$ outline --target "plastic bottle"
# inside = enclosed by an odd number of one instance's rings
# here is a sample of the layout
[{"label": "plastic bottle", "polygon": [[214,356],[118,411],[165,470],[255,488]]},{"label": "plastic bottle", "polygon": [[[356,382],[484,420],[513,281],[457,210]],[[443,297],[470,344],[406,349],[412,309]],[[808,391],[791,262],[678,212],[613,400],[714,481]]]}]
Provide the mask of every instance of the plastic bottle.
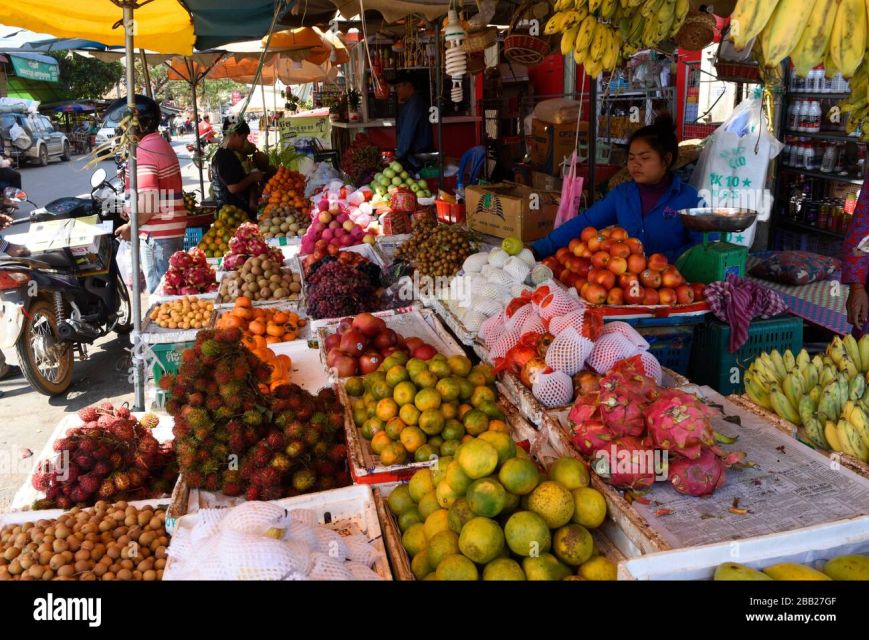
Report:
[{"label": "plastic bottle", "polygon": [[796,149],[795,157],[792,166],[800,168],[804,167],[806,147],[805,143],[801,139],[799,143],[795,145]]},{"label": "plastic bottle", "polygon": [[816,133],[820,133],[823,119],[823,111],[821,107],[820,101],[816,100],[811,103],[810,111],[812,131]]},{"label": "plastic bottle", "polygon": [[787,116],[787,129],[790,131],[796,131],[796,127],[798,123],[798,102],[791,102],[788,109]]},{"label": "plastic bottle", "polygon": [[823,157],[822,164],[820,170],[823,173],[832,173],[836,166],[837,154],[837,148],[835,144],[831,143],[826,146]]}]

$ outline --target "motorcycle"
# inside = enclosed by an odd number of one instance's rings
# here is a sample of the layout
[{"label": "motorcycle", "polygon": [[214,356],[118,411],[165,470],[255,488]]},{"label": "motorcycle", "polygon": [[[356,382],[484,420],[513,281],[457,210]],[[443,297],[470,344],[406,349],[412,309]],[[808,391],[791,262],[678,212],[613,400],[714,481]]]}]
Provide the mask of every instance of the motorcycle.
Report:
[{"label": "motorcycle", "polygon": [[191,160],[196,167],[201,169],[206,162],[210,162],[219,144],[219,140],[212,131],[199,137],[199,146],[193,143],[186,144],[186,149],[191,155]]},{"label": "motorcycle", "polygon": [[[0,256],[0,349],[16,349],[19,367],[31,386],[41,394],[52,396],[64,393],[71,386],[76,353],[82,361],[88,359],[87,345],[113,331],[122,336],[133,329],[130,296],[115,260],[119,244],[112,233],[93,236],[90,248],[70,250],[60,235],[59,247],[40,248],[30,247],[32,254],[26,257]],[[57,221],[91,218],[114,225],[117,212],[117,177],[109,181],[105,169],[98,169],[91,178],[92,191],[89,199],[70,197],[60,198],[30,212],[29,216],[13,221],[10,226],[29,223],[34,232],[43,224],[59,233],[66,226],[50,224]],[[13,213],[27,195],[13,188],[4,192],[3,206],[7,213]],[[83,261],[89,262],[87,270],[81,266]]]}]

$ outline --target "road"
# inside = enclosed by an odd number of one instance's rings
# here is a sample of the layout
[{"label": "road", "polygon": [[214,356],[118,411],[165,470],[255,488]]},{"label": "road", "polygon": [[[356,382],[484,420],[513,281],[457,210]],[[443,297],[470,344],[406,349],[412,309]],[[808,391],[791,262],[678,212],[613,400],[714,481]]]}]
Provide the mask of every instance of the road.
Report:
[{"label": "road", "polygon": [[[88,348],[88,361],[76,361],[73,384],[64,395],[49,398],[33,391],[22,376],[0,380],[0,459],[0,513],[7,511],[16,491],[27,479],[32,464],[56,426],[64,416],[81,408],[107,400],[116,404],[133,403],[133,388],[130,380],[130,339],[109,334]],[[111,160],[88,168],[89,156],[79,156],[68,162],[53,161],[46,167],[21,167],[22,185],[31,200],[41,206],[57,198],[67,196],[87,196],[90,192],[90,177],[99,165],[111,173],[116,168]],[[192,135],[172,141],[181,162],[185,190],[199,190],[198,170],[192,165],[184,144],[193,141]],[[16,361],[14,352],[5,354],[11,363]],[[33,451],[33,457],[23,458],[22,452]]]}]

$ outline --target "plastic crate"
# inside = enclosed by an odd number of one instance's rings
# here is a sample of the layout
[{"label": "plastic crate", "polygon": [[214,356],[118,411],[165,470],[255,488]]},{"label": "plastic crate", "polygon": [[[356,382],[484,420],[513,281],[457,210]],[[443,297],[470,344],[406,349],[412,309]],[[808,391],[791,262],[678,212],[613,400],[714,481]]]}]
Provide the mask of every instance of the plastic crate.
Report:
[{"label": "plastic crate", "polygon": [[152,372],[155,384],[159,383],[160,379],[167,374],[174,374],[178,372],[182,352],[187,349],[193,346],[195,342],[184,342],[178,343],[154,344],[149,347],[153,355],[152,362]]},{"label": "plastic crate", "polygon": [[692,347],[695,331],[693,326],[672,326],[638,328],[638,332],[642,335],[649,344],[649,351],[658,361],[662,366],[687,377],[690,366]]},{"label": "plastic crate", "polygon": [[203,229],[194,227],[192,228],[188,227],[185,231],[184,244],[184,250],[186,251],[198,245],[201,241],[203,237]]},{"label": "plastic crate", "polygon": [[711,319],[696,329],[689,376],[693,382],[712,387],[724,395],[743,392],[743,373],[758,355],[776,349],[783,353],[787,348],[796,354],[802,348],[803,336],[803,320],[790,315],[766,320],[754,320],[749,327],[749,336],[747,342],[735,353],[729,352],[730,326]]},{"label": "plastic crate", "polygon": [[675,315],[659,318],[655,317],[643,318],[624,318],[617,316],[604,317],[604,322],[613,322],[618,321],[627,323],[637,329],[646,328],[654,328],[684,326],[695,326],[701,324],[706,320],[707,314],[695,314],[691,315]]},{"label": "plastic crate", "polygon": [[436,210],[436,214],[439,221],[450,224],[462,224],[465,220],[465,205],[453,203],[437,199],[439,200],[435,200]]}]

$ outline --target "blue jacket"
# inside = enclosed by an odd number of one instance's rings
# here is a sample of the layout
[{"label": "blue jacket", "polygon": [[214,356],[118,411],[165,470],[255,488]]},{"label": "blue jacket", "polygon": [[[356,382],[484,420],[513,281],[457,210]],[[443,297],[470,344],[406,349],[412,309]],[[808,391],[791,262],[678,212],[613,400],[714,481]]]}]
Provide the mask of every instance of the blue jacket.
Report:
[{"label": "blue jacket", "polygon": [[431,151],[433,146],[432,129],[429,119],[429,107],[418,94],[414,94],[400,108],[397,124],[398,132],[396,159],[414,168],[418,168],[418,163],[413,156],[418,153]]},{"label": "blue jacket", "polygon": [[689,247],[702,241],[702,234],[691,232],[684,228],[677,212],[681,209],[697,207],[700,200],[696,189],[674,174],[672,186],[647,216],[643,216],[639,188],[633,180],[615,188],[604,199],[534,243],[533,249],[541,259],[554,254],[559,248],[567,246],[572,239],[579,237],[583,228],[590,226],[600,229],[616,224],[626,229],[630,236],[642,240],[646,254],[663,253],[672,263]]}]

